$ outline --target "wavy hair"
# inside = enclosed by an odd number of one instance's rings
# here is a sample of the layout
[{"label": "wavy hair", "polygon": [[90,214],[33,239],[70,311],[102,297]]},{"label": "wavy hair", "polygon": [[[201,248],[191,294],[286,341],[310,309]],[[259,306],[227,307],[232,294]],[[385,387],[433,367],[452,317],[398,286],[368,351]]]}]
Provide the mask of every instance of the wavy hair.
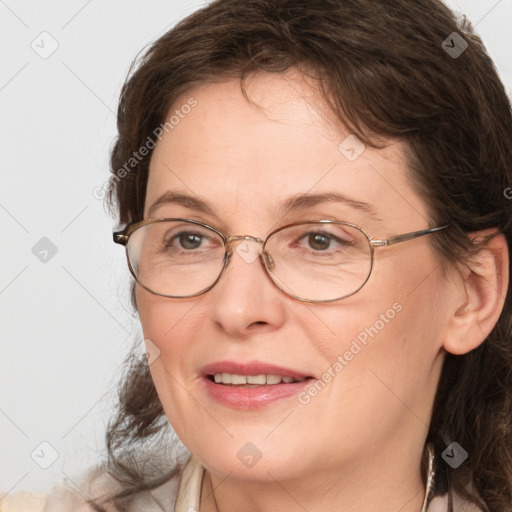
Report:
[{"label": "wavy hair", "polygon": [[[279,73],[294,67],[316,79],[318,90],[335,119],[371,147],[381,147],[385,138],[398,138],[407,144],[409,179],[427,205],[431,226],[450,223],[452,227],[429,240],[442,268],[458,263],[468,263],[477,246],[468,233],[491,228],[503,235],[512,249],[512,117],[510,101],[483,44],[465,18],[459,18],[438,0],[220,0],[216,0],[179,22],[135,60],[121,92],[118,113],[118,135],[111,153],[111,172],[108,205],[121,223],[142,220],[151,151],[132,162],[133,156],[165,122],[177,97],[196,85],[238,77],[245,95],[244,80],[250,72]],[[512,293],[509,287],[501,317],[486,340],[476,349],[464,355],[446,355],[435,400],[428,436],[439,456],[450,441],[457,441],[470,455],[458,469],[446,468],[452,489],[489,512],[510,512],[512,505]],[[147,470],[148,453],[143,446],[152,440],[169,444],[169,427],[147,366],[131,356],[120,387],[118,408],[108,427],[106,470],[122,484],[122,490],[110,499],[116,510],[125,511],[136,493],[156,488],[177,474],[181,464],[168,462],[156,473]],[[456,59],[442,43],[456,31],[468,47]],[[91,504],[100,512],[105,509],[93,500]]]}]

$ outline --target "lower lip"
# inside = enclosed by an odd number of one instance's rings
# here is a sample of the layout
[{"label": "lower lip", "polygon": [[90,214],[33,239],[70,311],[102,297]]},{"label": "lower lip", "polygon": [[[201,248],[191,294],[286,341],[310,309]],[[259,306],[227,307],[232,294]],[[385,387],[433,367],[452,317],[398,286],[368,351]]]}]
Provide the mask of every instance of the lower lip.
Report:
[{"label": "lower lip", "polygon": [[221,404],[233,408],[248,410],[261,408],[279,400],[295,396],[308,386],[309,386],[314,379],[309,378],[301,382],[291,383],[287,384],[283,383],[250,388],[237,387],[219,384],[212,381],[207,377],[203,377],[206,389],[210,396]]}]

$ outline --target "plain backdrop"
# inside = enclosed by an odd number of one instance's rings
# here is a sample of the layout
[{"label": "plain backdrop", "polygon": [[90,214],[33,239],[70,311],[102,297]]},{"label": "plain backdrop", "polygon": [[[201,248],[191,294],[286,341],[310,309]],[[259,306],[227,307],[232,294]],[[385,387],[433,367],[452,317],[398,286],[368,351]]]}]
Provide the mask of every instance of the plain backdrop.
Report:
[{"label": "plain backdrop", "polygon": [[[143,340],[129,301],[129,276],[122,247],[113,244],[111,234],[114,224],[92,192],[108,179],[108,153],[115,135],[115,114],[119,92],[133,59],[140,50],[205,2],[182,0],[86,0],[48,1],[0,0],[0,127],[2,183],[0,190],[0,381],[0,492],[32,491],[43,492],[64,476],[73,480],[81,471],[98,462],[104,451],[104,432],[115,401],[120,365],[133,344]],[[512,88],[512,0],[452,0],[447,3],[457,11],[466,13],[485,43],[509,92]]]}]

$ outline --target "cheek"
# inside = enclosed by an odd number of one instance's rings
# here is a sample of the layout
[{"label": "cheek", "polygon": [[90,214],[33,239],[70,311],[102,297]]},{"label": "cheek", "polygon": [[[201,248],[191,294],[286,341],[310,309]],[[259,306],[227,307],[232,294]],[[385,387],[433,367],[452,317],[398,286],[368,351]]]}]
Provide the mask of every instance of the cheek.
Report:
[{"label": "cheek", "polygon": [[148,292],[137,285],[136,290],[136,297],[139,316],[145,339],[150,339],[162,351],[175,347],[186,340],[186,333],[184,332],[190,328],[190,322],[194,317],[193,311],[198,299],[182,300],[184,299],[176,300],[157,296]]},{"label": "cheek", "polygon": [[[357,391],[362,403],[369,400],[378,410],[397,399],[393,392],[404,399],[413,400],[416,393],[422,393],[421,389],[427,381],[433,383],[432,367],[441,350],[443,331],[443,312],[445,308],[442,295],[443,280],[431,259],[420,260],[416,259],[398,262],[397,267],[372,275],[371,281],[357,294],[338,305],[314,309],[315,315],[308,315],[310,322],[298,317],[296,321],[301,323],[301,328],[315,345],[315,350],[324,363],[322,380],[328,382],[328,387],[336,396],[331,400],[353,402],[350,393]],[[372,408],[366,403],[366,412]]]},{"label": "cheek", "polygon": [[193,347],[193,333],[204,319],[198,318],[196,306],[197,301],[176,301],[153,295],[137,286],[136,295],[139,315],[144,337],[157,347],[158,356],[150,365],[150,370],[157,393],[167,416],[178,436],[183,439],[184,432],[191,425],[185,425],[187,415],[183,413],[195,405],[190,399],[189,383],[196,377],[191,373],[190,358]]},{"label": "cheek", "polygon": [[[194,310],[197,301],[174,300],[153,295],[137,286],[137,300],[139,316],[143,332],[144,338],[156,346],[160,355],[151,366],[153,376],[157,370],[161,373],[167,371],[172,375],[176,375],[183,370],[183,362],[190,351],[192,334],[194,330],[194,324],[201,321]],[[157,389],[162,381],[163,376],[156,381]],[[168,379],[171,383],[173,379]]]}]

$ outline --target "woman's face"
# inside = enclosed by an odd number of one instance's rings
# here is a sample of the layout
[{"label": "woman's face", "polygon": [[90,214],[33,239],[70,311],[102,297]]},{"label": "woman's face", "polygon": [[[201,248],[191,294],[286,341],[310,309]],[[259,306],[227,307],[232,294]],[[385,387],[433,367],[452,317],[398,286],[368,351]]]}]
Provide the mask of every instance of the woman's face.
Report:
[{"label": "woman's face", "polygon": [[[448,286],[430,247],[428,236],[401,244],[376,249],[372,275],[359,293],[332,303],[305,303],[287,296],[272,283],[258,259],[246,258],[236,243],[228,269],[213,289],[198,297],[174,299],[155,296],[137,285],[136,296],[144,337],[159,348],[160,355],[151,365],[152,375],[167,417],[185,446],[213,473],[258,480],[294,478],[342,467],[354,471],[379,455],[395,458],[398,464],[411,453],[421,453],[442,363],[443,326],[446,313],[445,292]],[[408,184],[404,145],[391,141],[382,151],[362,147],[344,131],[329,124],[318,95],[297,71],[290,71],[283,75],[255,74],[246,86],[249,97],[260,107],[250,104],[242,95],[238,79],[189,89],[174,105],[169,114],[180,118],[158,143],[151,160],[144,218],[187,218],[201,221],[229,235],[251,235],[262,239],[279,226],[299,221],[333,219],[357,224],[375,239],[428,228],[426,206]],[[249,375],[268,374],[311,377],[302,383],[244,387],[211,382],[209,375],[221,373]],[[167,192],[191,197],[191,201],[157,201]],[[322,200],[319,195],[332,193],[344,196],[348,201]],[[294,209],[284,209],[285,202],[301,197]],[[193,108],[181,108],[192,96],[197,103]],[[210,206],[211,211],[198,206],[201,202]]]}]

